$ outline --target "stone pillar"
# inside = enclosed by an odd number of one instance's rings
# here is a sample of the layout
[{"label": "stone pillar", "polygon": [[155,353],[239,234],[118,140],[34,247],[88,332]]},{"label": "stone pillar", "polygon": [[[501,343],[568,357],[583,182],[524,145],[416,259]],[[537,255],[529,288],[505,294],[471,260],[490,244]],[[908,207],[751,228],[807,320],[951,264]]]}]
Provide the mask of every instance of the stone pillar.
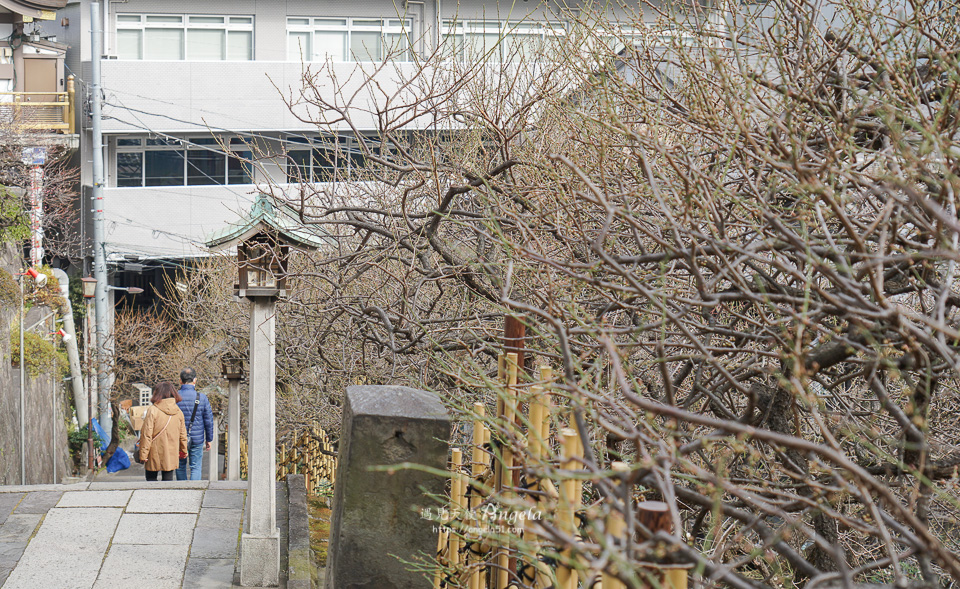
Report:
[{"label": "stone pillar", "polygon": [[211,481],[219,481],[219,417],[215,412],[213,415],[213,429],[214,437],[211,443],[211,448],[209,452],[208,471],[208,479]]},{"label": "stone pillar", "polygon": [[251,299],[251,320],[249,365],[250,369],[248,415],[248,491],[244,532],[241,537],[240,562],[240,578],[242,586],[276,586],[279,582],[280,536],[276,521],[275,388],[275,300],[271,297],[256,297]]},{"label": "stone pillar", "polygon": [[428,495],[444,493],[444,478],[417,470],[401,469],[392,473],[369,469],[375,466],[411,463],[446,470],[451,419],[435,394],[400,386],[352,386],[347,388],[339,450],[339,461],[334,492],[330,545],[326,574],[326,589],[359,589],[363,588],[392,589],[421,588],[429,585],[422,573],[408,571],[402,561],[434,556],[437,540],[432,521],[421,517],[421,510],[438,506]]},{"label": "stone pillar", "polygon": [[227,455],[228,459],[227,468],[227,480],[234,481],[239,480],[240,470],[240,411],[239,388],[240,383],[239,379],[229,379],[229,393],[228,416]]}]

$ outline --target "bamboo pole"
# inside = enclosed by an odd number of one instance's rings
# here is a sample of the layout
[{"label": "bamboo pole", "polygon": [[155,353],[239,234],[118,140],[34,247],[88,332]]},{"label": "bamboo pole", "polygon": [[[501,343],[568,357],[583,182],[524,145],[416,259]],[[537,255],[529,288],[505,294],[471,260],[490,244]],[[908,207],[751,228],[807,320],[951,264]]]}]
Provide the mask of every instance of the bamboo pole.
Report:
[{"label": "bamboo pole", "polygon": [[[562,530],[572,536],[576,536],[576,511],[580,504],[581,497],[577,495],[578,481],[572,478],[568,478],[561,483],[561,504],[558,510],[558,523]],[[564,470],[571,470],[579,469],[579,461],[576,459],[582,456],[582,448],[576,431],[571,428],[563,428],[560,433],[563,442]],[[561,565],[557,570],[558,589],[576,589],[578,576],[575,571],[567,565]],[[573,551],[571,546],[562,551],[565,560],[569,561],[572,557]]]},{"label": "bamboo pole", "polygon": [[[506,356],[502,353],[498,355],[498,362],[497,385],[498,387],[506,382]],[[504,416],[504,403],[502,395],[498,391],[496,403],[496,416],[498,421]],[[502,480],[501,478],[502,472],[500,468],[494,468],[494,489],[495,493],[499,493],[502,488]],[[497,454],[496,449],[493,447],[495,457]]]},{"label": "bamboo pole", "polygon": [[[623,513],[611,506],[611,510],[606,519],[605,530],[608,541],[612,541],[619,544],[622,549],[625,545],[627,528]],[[607,565],[611,572],[604,571],[602,575],[602,589],[626,589],[626,585],[614,575],[613,565]],[[629,465],[624,462],[613,462],[610,467],[616,472],[624,472],[629,471]],[[625,500],[630,502],[630,497],[626,497]]]},{"label": "bamboo pole", "polygon": [[[484,471],[484,426],[482,420],[485,414],[485,405],[477,401],[474,405],[474,413],[478,416],[474,421],[472,438],[473,442],[471,468],[471,477],[472,481],[478,481]],[[478,508],[482,498],[478,487],[473,487],[469,502],[469,508],[472,514]],[[480,589],[481,570],[479,566],[470,573],[469,582],[470,589]],[[466,565],[477,564],[480,559],[468,552]],[[479,527],[480,521],[471,520],[470,525]],[[480,539],[479,533],[473,540],[479,545]]]},{"label": "bamboo pole", "polygon": [[[452,461],[451,496],[450,507],[452,520],[456,520],[461,517],[463,508],[463,494],[464,480],[461,473],[462,465],[462,450],[455,447],[452,451]],[[461,542],[460,538],[454,532],[451,526],[449,545],[449,553],[448,560],[453,567],[461,564],[460,554]]]},{"label": "bamboo pole", "polygon": [[552,403],[548,392],[549,384],[553,379],[553,375],[552,368],[546,365],[542,365],[539,369],[540,375],[540,379],[544,384],[544,393],[542,397],[543,411],[543,420],[541,428],[541,434],[545,444],[550,436],[551,408]]}]

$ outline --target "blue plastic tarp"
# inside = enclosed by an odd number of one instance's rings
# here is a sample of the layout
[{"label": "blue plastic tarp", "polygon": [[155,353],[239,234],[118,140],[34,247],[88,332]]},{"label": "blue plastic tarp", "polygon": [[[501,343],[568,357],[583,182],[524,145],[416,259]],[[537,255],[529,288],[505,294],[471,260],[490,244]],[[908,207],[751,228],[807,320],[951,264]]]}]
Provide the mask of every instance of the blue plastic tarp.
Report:
[{"label": "blue plastic tarp", "polygon": [[130,460],[128,455],[123,449],[118,447],[105,466],[108,473],[111,473],[126,469],[130,467]]},{"label": "blue plastic tarp", "polygon": [[109,436],[104,432],[97,419],[93,418],[91,421],[93,425],[94,433],[98,436],[101,441],[101,455],[105,454],[106,448],[109,444],[110,440]]}]

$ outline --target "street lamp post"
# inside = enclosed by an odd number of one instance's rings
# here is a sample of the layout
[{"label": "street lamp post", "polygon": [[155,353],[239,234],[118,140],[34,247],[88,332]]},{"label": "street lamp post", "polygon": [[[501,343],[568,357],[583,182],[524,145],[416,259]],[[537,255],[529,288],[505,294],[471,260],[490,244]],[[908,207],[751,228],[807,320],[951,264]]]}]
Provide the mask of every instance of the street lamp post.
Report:
[{"label": "street lamp post", "polygon": [[224,249],[236,245],[239,273],[234,295],[250,300],[249,396],[248,401],[248,487],[246,527],[241,537],[240,558],[240,580],[242,586],[273,586],[279,582],[280,539],[276,521],[276,482],[275,315],[277,298],[286,294],[287,269],[291,248],[315,249],[323,243],[318,237],[304,231],[295,213],[282,206],[276,208],[267,196],[261,194],[253,205],[248,217],[213,236],[206,242],[209,248]]},{"label": "street lamp post", "polygon": [[229,393],[227,433],[227,480],[235,481],[239,480],[240,462],[240,414],[239,387],[243,374],[243,362],[237,357],[227,357],[222,360],[222,376],[229,382]]}]

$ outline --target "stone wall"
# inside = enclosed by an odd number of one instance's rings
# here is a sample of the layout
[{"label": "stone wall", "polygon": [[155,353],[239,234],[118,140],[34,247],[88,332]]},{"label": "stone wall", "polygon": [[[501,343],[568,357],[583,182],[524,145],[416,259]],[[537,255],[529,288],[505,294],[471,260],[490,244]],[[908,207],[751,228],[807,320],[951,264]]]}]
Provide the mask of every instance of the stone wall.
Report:
[{"label": "stone wall", "polygon": [[[31,377],[28,370],[25,376],[25,422],[24,433],[26,453],[26,484],[36,484],[58,482],[72,469],[67,440],[65,413],[73,410],[68,402],[68,390],[60,374],[43,373],[37,377]],[[11,358],[10,334],[12,329],[16,328],[19,306],[5,299],[0,310],[0,485],[21,485],[20,456],[20,373],[17,365],[19,358]],[[13,274],[19,270],[18,257],[15,250],[8,244],[0,244],[0,270]],[[47,308],[30,309],[25,325],[29,325],[51,312]],[[56,461],[56,481],[54,481],[54,461]]]}]

